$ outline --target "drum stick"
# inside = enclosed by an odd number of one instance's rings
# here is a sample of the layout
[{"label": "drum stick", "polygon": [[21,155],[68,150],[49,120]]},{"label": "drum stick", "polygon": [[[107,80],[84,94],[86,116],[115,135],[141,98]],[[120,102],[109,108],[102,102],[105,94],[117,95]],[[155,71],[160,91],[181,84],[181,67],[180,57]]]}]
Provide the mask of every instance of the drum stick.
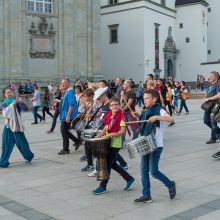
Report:
[{"label": "drum stick", "polygon": [[126,105],[129,109],[130,111],[135,113],[137,113],[133,111],[127,101],[126,101],[124,97],[122,97]]},{"label": "drum stick", "polygon": [[143,122],[150,123],[150,121],[148,120],[141,120],[139,121],[134,121],[126,122],[126,124],[140,123],[145,123]]}]

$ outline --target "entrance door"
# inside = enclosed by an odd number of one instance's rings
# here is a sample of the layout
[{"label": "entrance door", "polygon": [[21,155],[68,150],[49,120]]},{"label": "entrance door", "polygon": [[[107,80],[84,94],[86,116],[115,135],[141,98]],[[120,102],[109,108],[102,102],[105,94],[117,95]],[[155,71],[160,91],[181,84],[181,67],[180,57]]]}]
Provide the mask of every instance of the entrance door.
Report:
[{"label": "entrance door", "polygon": [[170,58],[167,62],[167,76],[171,76],[174,77],[173,67],[173,63],[171,59]]}]

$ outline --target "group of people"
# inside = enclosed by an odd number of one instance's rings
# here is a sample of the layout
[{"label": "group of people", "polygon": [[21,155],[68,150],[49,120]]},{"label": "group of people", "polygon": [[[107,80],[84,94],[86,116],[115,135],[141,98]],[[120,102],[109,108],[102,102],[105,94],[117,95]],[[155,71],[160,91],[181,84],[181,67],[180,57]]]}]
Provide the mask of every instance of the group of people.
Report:
[{"label": "group of people", "polygon": [[[142,188],[142,195],[133,202],[138,203],[152,202],[150,187],[149,172],[154,177],[162,182],[168,189],[170,199],[174,199],[176,194],[176,185],[175,181],[169,179],[166,175],[159,171],[159,160],[164,147],[163,140],[165,121],[171,126],[175,124],[172,114],[175,113],[179,115],[184,107],[187,115],[189,113],[186,103],[189,92],[183,80],[179,83],[173,80],[169,80],[165,82],[159,78],[155,80],[152,74],[148,74],[146,84],[140,83],[142,90],[133,90],[131,80],[123,80],[120,78],[115,79],[115,90],[114,95],[108,86],[108,82],[101,80],[97,83],[88,83],[85,89],[79,83],[71,88],[69,78],[63,78],[60,84],[56,88],[53,94],[55,110],[53,115],[49,112],[50,106],[49,89],[44,89],[42,97],[42,104],[43,117],[36,112],[40,107],[41,96],[37,85],[34,86],[33,98],[32,96],[34,120],[33,124],[37,124],[45,120],[45,113],[48,113],[53,119],[51,127],[47,132],[48,134],[53,133],[59,116],[61,123],[60,127],[63,143],[62,149],[58,153],[58,155],[70,154],[70,140],[74,141],[75,151],[84,145],[84,155],[79,159],[86,162],[86,166],[81,169],[81,172],[88,172],[89,177],[97,176],[97,172],[100,168],[99,165],[94,163],[94,149],[91,148],[89,140],[85,138],[85,131],[94,130],[98,131],[88,138],[96,137],[99,140],[110,139],[109,149],[105,157],[106,161],[106,168],[109,175],[112,169],[119,173],[125,181],[124,191],[129,191],[135,183],[135,178],[128,173],[128,166],[126,162],[120,154],[120,150],[125,142],[127,135],[131,136],[131,139],[136,140],[139,135],[146,137],[151,134],[155,136],[156,150],[148,154],[141,156],[140,169]],[[0,167],[5,168],[9,166],[9,159],[15,143],[27,162],[31,162],[34,157],[24,133],[24,128],[21,116],[21,110],[27,110],[27,106],[18,95],[14,96],[10,88],[3,89],[4,102],[1,106],[3,116],[5,119],[5,125],[2,137],[2,154],[0,160]],[[211,138],[205,143],[210,144],[214,144],[220,136],[220,129],[218,126],[220,111],[220,87],[219,74],[214,71],[209,74],[209,80],[211,84],[207,91],[204,103],[211,103],[204,113],[204,122],[211,130]],[[102,194],[106,192],[108,183],[110,178],[102,179],[98,187],[91,192],[96,195]],[[141,94],[141,107],[143,103],[143,108],[136,108],[137,100],[139,98],[138,94]],[[220,151],[212,155],[215,158],[220,158]],[[180,99],[180,108],[178,108],[178,99]]]}]

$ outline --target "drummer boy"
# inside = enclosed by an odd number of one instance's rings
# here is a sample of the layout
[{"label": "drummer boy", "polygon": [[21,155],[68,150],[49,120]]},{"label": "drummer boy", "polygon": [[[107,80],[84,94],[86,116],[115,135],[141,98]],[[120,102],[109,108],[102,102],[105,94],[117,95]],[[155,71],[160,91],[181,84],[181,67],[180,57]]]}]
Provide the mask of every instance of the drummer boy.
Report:
[{"label": "drummer boy", "polygon": [[174,199],[176,195],[176,186],[175,182],[170,180],[167,176],[160,172],[158,167],[161,154],[163,150],[164,122],[168,122],[170,123],[174,121],[174,120],[165,110],[160,107],[162,106],[158,103],[159,97],[159,92],[152,90],[145,91],[143,96],[144,100],[144,104],[146,108],[139,118],[141,120],[149,120],[149,122],[140,124],[140,132],[141,136],[147,136],[152,133],[155,134],[155,138],[157,149],[151,153],[145,155],[141,157],[141,162],[140,167],[142,186],[142,196],[134,200],[134,203],[147,203],[152,202],[151,194],[150,189],[150,184],[149,171],[153,177],[159,180],[168,188],[170,199]]},{"label": "drummer boy", "polygon": [[[107,161],[107,169],[110,176],[111,169],[115,170],[115,171],[121,175],[126,182],[126,187],[125,185],[124,191],[129,191],[135,183],[135,179],[129,174],[119,165],[116,162],[116,158],[119,151],[122,146],[122,135],[125,134],[126,130],[125,117],[120,107],[120,100],[117,98],[113,98],[109,100],[109,105],[110,111],[105,114],[104,119],[104,124],[105,126],[102,132],[98,137],[107,138],[111,138],[111,144],[110,148],[109,153],[106,159]],[[107,188],[108,180],[103,180],[102,182],[101,180],[99,187],[92,191],[95,195],[97,195],[105,193]]]}]

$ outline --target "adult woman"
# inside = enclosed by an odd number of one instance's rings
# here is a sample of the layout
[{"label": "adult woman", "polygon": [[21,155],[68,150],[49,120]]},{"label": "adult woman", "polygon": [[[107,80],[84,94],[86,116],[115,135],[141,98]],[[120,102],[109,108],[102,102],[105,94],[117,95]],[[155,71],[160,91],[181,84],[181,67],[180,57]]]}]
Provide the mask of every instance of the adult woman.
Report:
[{"label": "adult woman", "polygon": [[16,144],[23,157],[29,162],[34,158],[34,154],[30,151],[29,145],[26,138],[24,134],[24,127],[22,122],[21,115],[20,116],[21,109],[27,110],[27,106],[23,103],[22,102],[20,97],[16,95],[16,100],[13,96],[12,98],[12,93],[10,89],[4,89],[3,92],[4,102],[1,106],[2,112],[2,114],[5,119],[5,126],[3,130],[2,137],[2,154],[0,160],[0,167],[5,168],[9,167],[9,159],[15,144]]},{"label": "adult woman", "polygon": [[181,87],[179,92],[180,96],[180,108],[178,114],[179,115],[181,114],[183,106],[186,112],[186,114],[189,114],[189,112],[188,108],[186,104],[186,100],[188,99],[188,93],[189,93],[185,83],[185,81],[181,81],[180,84]]},{"label": "adult woman", "polygon": [[50,101],[49,92],[48,88],[45,88],[44,92],[43,90],[42,103],[42,107],[43,121],[44,124],[45,120],[45,112],[53,118],[53,114],[49,111],[50,109]]}]

